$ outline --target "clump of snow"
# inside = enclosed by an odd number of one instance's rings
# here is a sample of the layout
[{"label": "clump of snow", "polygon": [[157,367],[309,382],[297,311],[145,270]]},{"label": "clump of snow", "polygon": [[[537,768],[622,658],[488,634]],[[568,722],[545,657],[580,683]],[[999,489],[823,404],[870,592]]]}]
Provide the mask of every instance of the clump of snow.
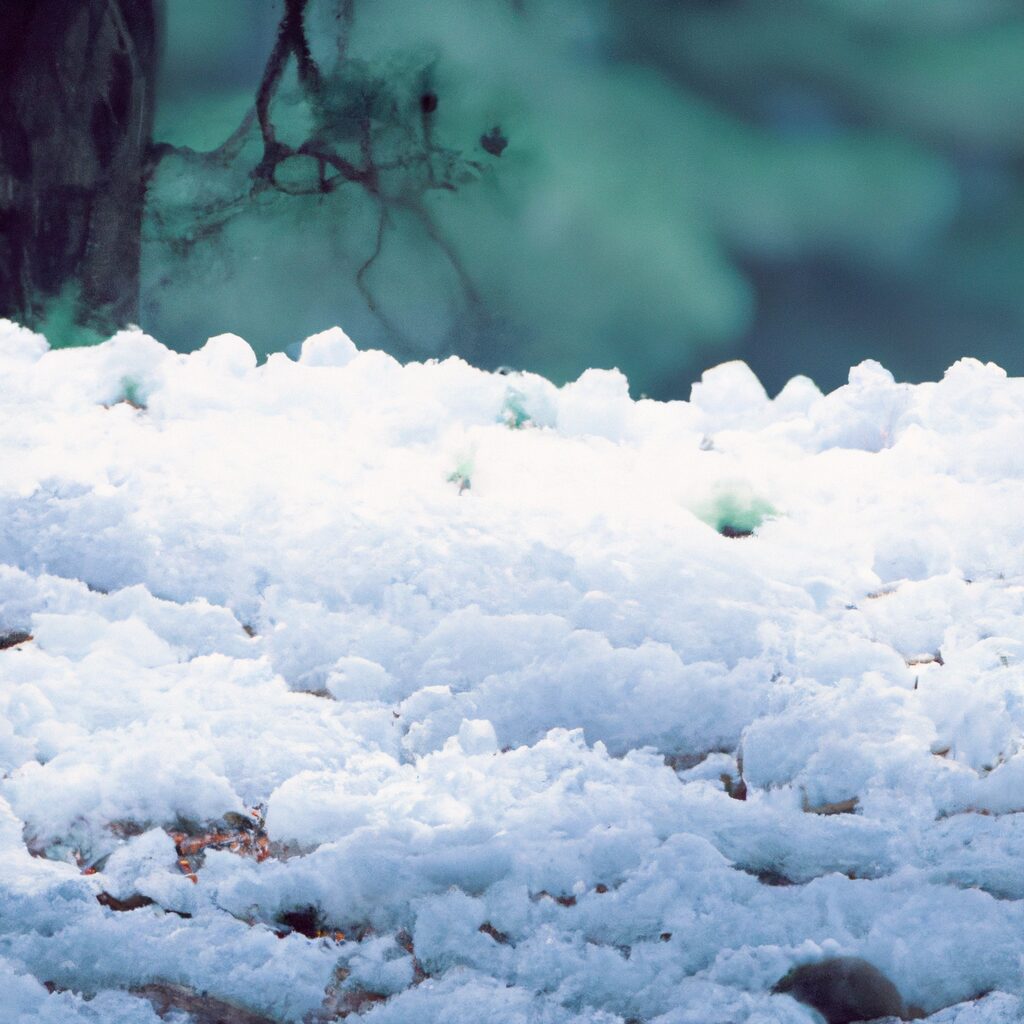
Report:
[{"label": "clump of snow", "polygon": [[357,1012],[376,1022],[495,1021],[809,1024],[815,1011],[772,988],[793,966],[846,955],[870,961],[937,1024],[1009,1024],[1024,1015],[1020,944],[1024,935],[1024,534],[1018,512],[1024,498],[1024,382],[965,359],[938,383],[908,386],[869,362],[829,396],[799,377],[772,400],[742,363],[709,370],[688,403],[633,402],[620,373],[592,370],[561,390],[531,374],[484,373],[458,360],[404,366],[331,330],[260,366],[245,341],[227,334],[184,356],[133,330],[93,349],[49,351],[40,337],[3,322],[0,340],[0,978],[12,1021],[154,1022],[167,990],[295,1023]]},{"label": "clump of snow", "polygon": [[302,343],[299,362],[311,366],[346,366],[357,354],[357,347],[341,328],[335,327],[309,337]]}]

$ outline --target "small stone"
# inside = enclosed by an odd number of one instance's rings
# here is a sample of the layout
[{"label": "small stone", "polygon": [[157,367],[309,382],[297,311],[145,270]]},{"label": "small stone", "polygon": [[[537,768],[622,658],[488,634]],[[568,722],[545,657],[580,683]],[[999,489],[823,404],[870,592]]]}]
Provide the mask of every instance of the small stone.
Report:
[{"label": "small stone", "polygon": [[773,986],[772,992],[789,994],[793,998],[810,1006],[822,1014],[828,1024],[851,1024],[892,1016],[905,1017],[905,1006],[897,988],[882,972],[865,960],[855,957],[837,957],[795,967]]}]

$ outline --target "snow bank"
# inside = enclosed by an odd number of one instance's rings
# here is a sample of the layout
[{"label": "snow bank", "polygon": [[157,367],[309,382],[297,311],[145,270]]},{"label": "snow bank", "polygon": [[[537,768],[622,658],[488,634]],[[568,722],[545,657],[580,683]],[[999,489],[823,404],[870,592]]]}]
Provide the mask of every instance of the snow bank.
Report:
[{"label": "snow bank", "polygon": [[196,1013],[199,999],[291,1023],[358,1011],[374,1022],[495,1021],[798,1024],[816,1013],[771,988],[793,965],[839,954],[869,959],[938,1024],[1008,1024],[1024,1017],[1024,675],[1023,381],[965,359],[934,384],[904,385],[870,362],[829,396],[798,377],[773,401],[742,363],[709,370],[687,403],[632,402],[621,374],[592,370],[561,390],[531,374],[487,374],[457,360],[402,366],[381,352],[361,352],[337,329],[307,341],[297,362],[275,355],[260,367],[242,339],[224,335],[185,357],[134,331],[93,349],[51,351],[32,333],[0,323],[0,968],[14,1020],[144,1022]]}]

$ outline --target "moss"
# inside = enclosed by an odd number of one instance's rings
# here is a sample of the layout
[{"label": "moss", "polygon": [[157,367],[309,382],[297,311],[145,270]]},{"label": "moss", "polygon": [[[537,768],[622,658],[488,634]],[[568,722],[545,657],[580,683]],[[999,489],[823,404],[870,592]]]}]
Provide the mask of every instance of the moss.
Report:
[{"label": "moss", "polygon": [[734,538],[748,537],[767,519],[776,515],[776,509],[766,500],[756,495],[745,485],[720,486],[710,500],[695,510],[698,517],[724,536]]},{"label": "moss", "polygon": [[121,382],[121,396],[119,401],[123,401],[137,409],[144,409],[146,406],[145,400],[142,394],[140,382],[129,376],[124,376]]},{"label": "moss", "polygon": [[447,476],[446,480],[450,483],[457,484],[460,495],[471,488],[472,484],[473,460],[472,456],[466,456],[459,461],[455,469]]},{"label": "moss", "polygon": [[531,418],[525,407],[526,397],[523,393],[514,388],[508,388],[499,416],[500,421],[511,429],[521,429],[531,423]]}]

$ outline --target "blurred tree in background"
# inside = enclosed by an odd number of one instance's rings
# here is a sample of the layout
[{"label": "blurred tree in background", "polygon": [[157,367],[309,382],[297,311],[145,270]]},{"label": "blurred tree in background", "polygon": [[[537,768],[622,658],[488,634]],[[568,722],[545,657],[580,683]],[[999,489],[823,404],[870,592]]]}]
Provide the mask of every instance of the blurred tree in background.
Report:
[{"label": "blurred tree in background", "polygon": [[169,1],[142,244],[141,323],[162,340],[186,350],[223,329],[239,332],[262,353],[286,348],[308,334],[338,322],[362,345],[378,345],[405,359],[460,354],[483,366],[510,364],[567,380],[589,365],[619,365],[639,392],[681,396],[703,367],[722,359],[745,357],[772,389],[798,371],[835,387],[852,361],[875,356],[906,378],[930,377],[964,353],[997,360],[1014,372],[1024,371],[1019,341],[1024,320],[1024,137],[1019,124],[1024,96],[1024,12],[1011,0],[362,0]]},{"label": "blurred tree in background", "polygon": [[[870,177],[845,177],[810,159],[803,168],[830,190],[836,219],[860,217],[875,231],[870,247],[834,235],[812,251],[799,252],[784,224],[732,237],[732,249],[757,295],[756,314],[737,351],[774,386],[797,367],[830,387],[841,382],[845,365],[873,356],[907,379],[933,378],[962,354],[995,360],[1019,375],[1024,369],[1024,9],[1013,0],[757,0],[671,4],[648,0],[634,5],[622,0],[617,35],[622,59],[657,67],[682,89],[705,97],[737,120],[779,140],[811,146],[828,139],[876,156]],[[933,169],[933,184],[918,193],[921,231],[909,232],[885,208],[913,178],[926,160]],[[881,148],[895,143],[905,146],[910,163]]]},{"label": "blurred tree in background", "polygon": [[0,312],[42,329],[59,340],[101,340],[126,322],[138,319],[140,240],[144,193],[144,172],[152,125],[157,37],[156,14],[152,0],[18,0],[0,5]]}]

